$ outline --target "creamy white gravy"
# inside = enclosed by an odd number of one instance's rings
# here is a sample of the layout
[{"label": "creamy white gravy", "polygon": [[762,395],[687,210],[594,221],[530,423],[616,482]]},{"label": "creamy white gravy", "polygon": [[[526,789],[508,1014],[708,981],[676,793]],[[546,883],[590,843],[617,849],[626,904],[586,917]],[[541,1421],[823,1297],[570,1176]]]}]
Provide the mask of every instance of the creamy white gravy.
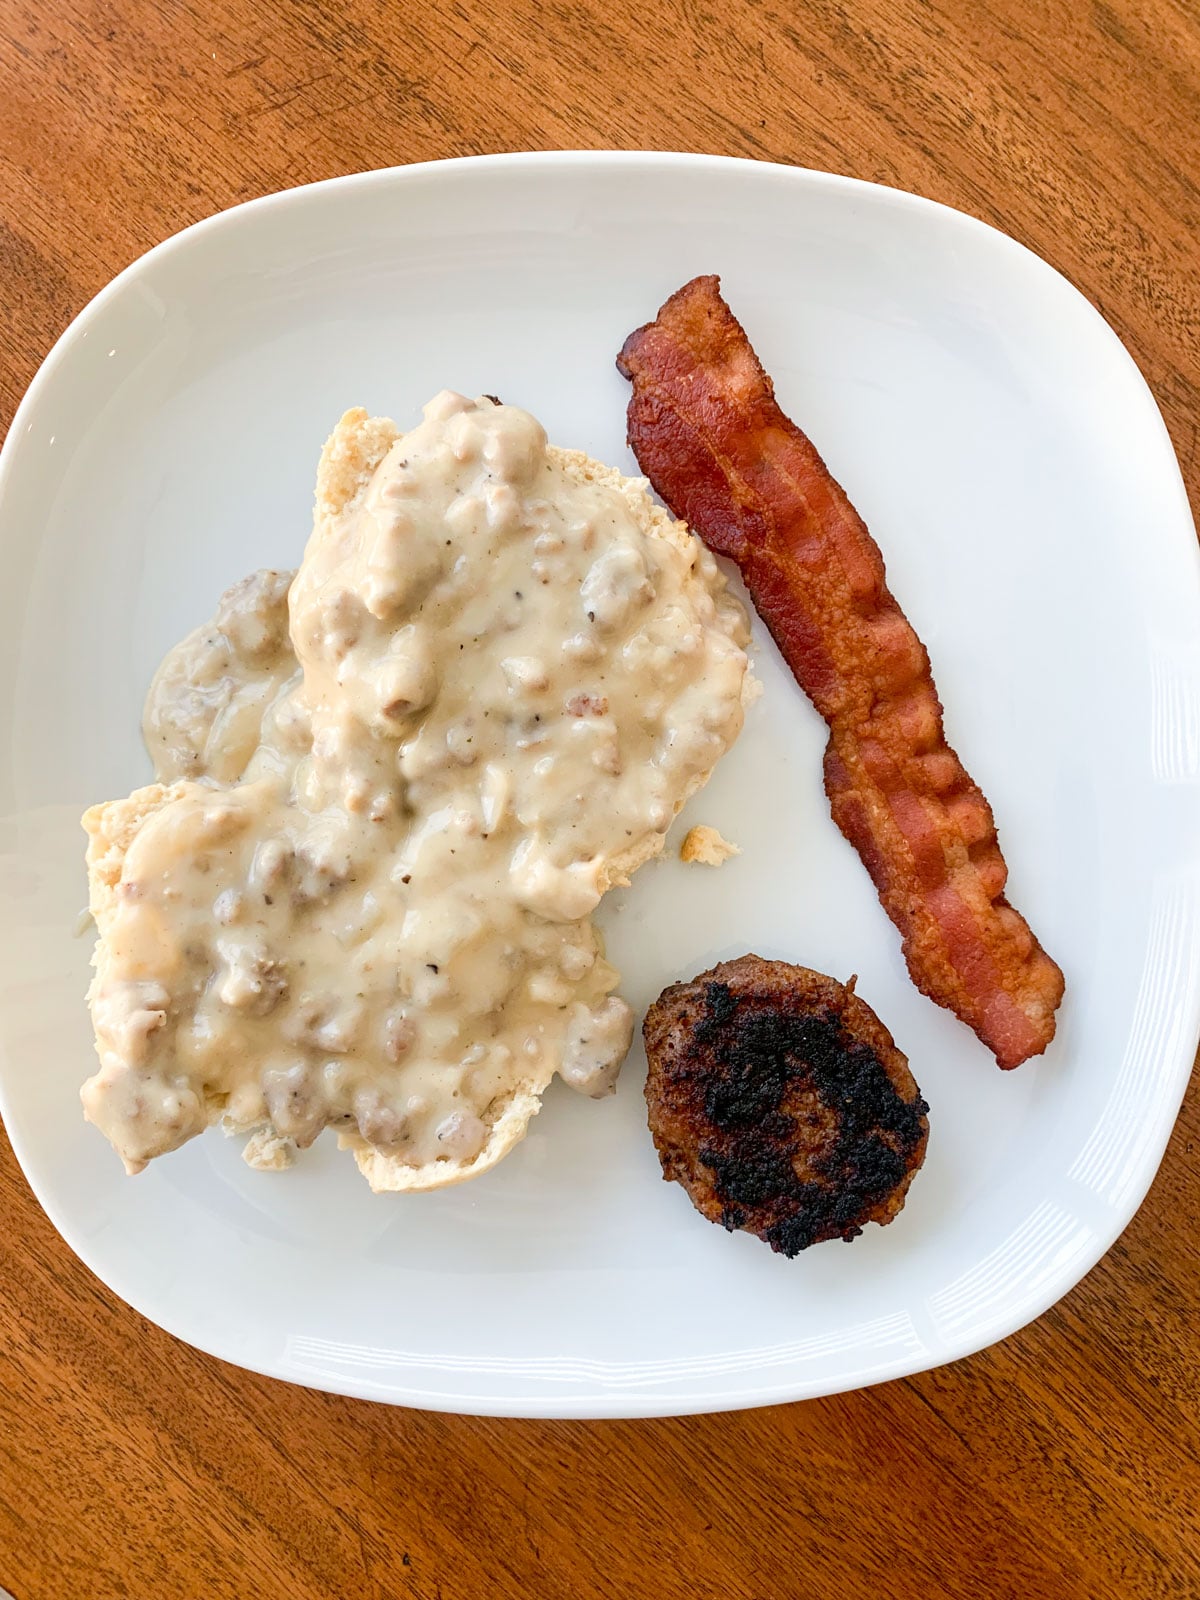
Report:
[{"label": "creamy white gravy", "polygon": [[516,1085],[543,1087],[553,1071],[589,1095],[611,1089],[633,1026],[589,919],[605,889],[657,850],[676,811],[737,735],[742,721],[746,620],[699,541],[649,532],[639,485],[585,478],[576,458],[548,449],[542,427],[523,410],[444,393],[427,406],[423,424],[399,439],[342,514],[319,519],[297,575],[258,573],[227,594],[215,619],[167,656],[148,700],[144,732],[161,779],[177,786],[132,837],[103,935],[91,1001],[101,1068],[84,1088],[85,1108],[133,1170],[197,1133],[218,1114],[236,1129],[261,1128],[257,1157],[277,1165],[276,1138],[305,1146],[328,1124],[408,1165],[474,1161]]}]

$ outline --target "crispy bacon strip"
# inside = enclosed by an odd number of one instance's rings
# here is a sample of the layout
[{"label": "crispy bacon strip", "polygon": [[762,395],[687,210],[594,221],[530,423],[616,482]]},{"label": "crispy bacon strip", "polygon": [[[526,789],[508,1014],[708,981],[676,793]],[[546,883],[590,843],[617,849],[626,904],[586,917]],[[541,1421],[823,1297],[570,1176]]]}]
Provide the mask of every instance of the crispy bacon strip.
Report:
[{"label": "crispy bacon strip", "polygon": [[693,279],[666,302],[655,320],[629,336],[616,363],[633,384],[627,435],[642,469],[675,515],[687,521],[713,550],[737,562],[755,605],[797,679],[830,727],[824,781],[835,821],[860,855],[901,938],[911,977],[921,991],[965,1021],[1007,1069],[1043,1051],[1053,1038],[1063,976],[1003,894],[1007,874],[989,805],[947,743],[927,653],[887,587],[882,557],[869,532],[807,437],[780,411],[769,378],[720,293],[718,277]]}]

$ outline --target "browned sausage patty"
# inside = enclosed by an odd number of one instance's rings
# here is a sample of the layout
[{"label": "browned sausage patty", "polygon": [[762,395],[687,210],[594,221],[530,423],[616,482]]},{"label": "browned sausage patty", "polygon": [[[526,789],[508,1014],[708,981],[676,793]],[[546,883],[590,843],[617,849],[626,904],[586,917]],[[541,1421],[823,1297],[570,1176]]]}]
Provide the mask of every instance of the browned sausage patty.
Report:
[{"label": "browned sausage patty", "polygon": [[820,1241],[855,1238],[867,1222],[889,1223],[898,1212],[927,1148],[927,1108],[902,1054],[877,1016],[850,988],[809,969],[747,955],[666,989],[647,1014],[643,1029],[649,1064],[646,1092],[650,1126],[666,1178],[681,1183],[702,1215],[728,1228],[749,1230],[789,1257]]}]

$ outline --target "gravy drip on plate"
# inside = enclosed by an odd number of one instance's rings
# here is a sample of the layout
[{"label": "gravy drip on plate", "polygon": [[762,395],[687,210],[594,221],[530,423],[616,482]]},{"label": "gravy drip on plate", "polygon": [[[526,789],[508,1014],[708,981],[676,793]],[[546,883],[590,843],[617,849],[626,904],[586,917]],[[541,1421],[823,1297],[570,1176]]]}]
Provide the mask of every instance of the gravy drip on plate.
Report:
[{"label": "gravy drip on plate", "polygon": [[126,853],[91,1000],[101,1068],[84,1088],[85,1108],[134,1171],[223,1115],[234,1129],[261,1128],[252,1156],[279,1165],[281,1141],[309,1144],[326,1124],[409,1165],[474,1161],[518,1082],[543,1087],[554,1071],[586,1094],[607,1093],[630,1043],[632,1019],[589,920],[605,889],[658,850],[675,812],[737,735],[742,719],[746,618],[698,540],[648,532],[641,487],[591,474],[586,459],[549,449],[542,427],[521,409],[440,394],[344,507],[318,518],[298,574],[258,573],[228,593],[214,622],[186,639],[163,663],[146,707],[146,738],[170,797],[139,826]]}]

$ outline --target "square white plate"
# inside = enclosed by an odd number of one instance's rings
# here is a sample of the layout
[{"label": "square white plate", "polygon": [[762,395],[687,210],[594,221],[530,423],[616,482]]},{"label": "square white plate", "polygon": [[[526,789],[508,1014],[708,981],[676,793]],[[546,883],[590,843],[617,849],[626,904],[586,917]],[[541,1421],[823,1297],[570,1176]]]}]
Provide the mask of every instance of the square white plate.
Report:
[{"label": "square white plate", "polygon": [[[133,1306],[180,1337],[235,1363],[310,1385],[406,1404],[507,1415],[637,1415],[732,1407],[837,1391],[936,1365],[986,1345],[1038,1315],[1092,1265],[1131,1218],[1155,1170],[1181,1098],[1200,1021],[1200,563],[1180,476],[1152,396],[1115,335],[1065,279],[1007,237],[934,203],[840,177],[728,160],[663,155],[563,154],[474,159],[347,178],[251,203],[184,232],[121,274],[67,331],[29,390],[0,460],[0,1049],[0,1100],[10,1137],[38,1198],[82,1260]],[[1016,902],[1068,976],[1058,1038],[1045,1057],[1006,1076],[964,1027],[916,993],[863,868],[831,822],[820,785],[824,728],[755,626],[765,690],[741,741],[679,825],[712,822],[745,851],[717,873],[668,859],[643,871],[602,917],[627,997],[640,1010],[670,981],[750,949],[859,979],[860,990],[896,1035],[932,1108],[929,1159],[896,1223],[789,1261],[700,1221],[679,1187],[663,1185],[647,1128],[636,1049],[613,1101],[586,1103],[555,1086],[524,1145],[481,1182],[425,1196],[373,1197],[328,1134],[289,1175],[257,1174],[214,1132],[130,1180],[77,1102],[93,1059],[84,1005],[90,940],[71,936],[85,893],[79,811],[149,777],[137,730],[142,697],[157,660],[243,572],[300,558],[320,444],[343,408],[357,403],[407,422],[439,387],[500,394],[541,417],[553,439],[636,471],[623,439],[627,388],[612,365],[621,341],[685,279],[717,270],[788,411],[814,439],[881,543],[893,588],[930,650],[952,740],[995,806]]]}]

